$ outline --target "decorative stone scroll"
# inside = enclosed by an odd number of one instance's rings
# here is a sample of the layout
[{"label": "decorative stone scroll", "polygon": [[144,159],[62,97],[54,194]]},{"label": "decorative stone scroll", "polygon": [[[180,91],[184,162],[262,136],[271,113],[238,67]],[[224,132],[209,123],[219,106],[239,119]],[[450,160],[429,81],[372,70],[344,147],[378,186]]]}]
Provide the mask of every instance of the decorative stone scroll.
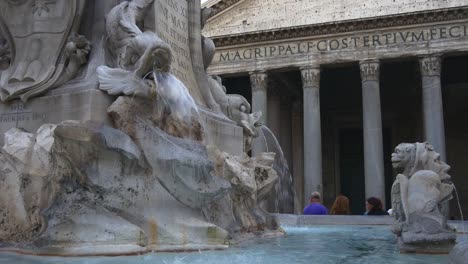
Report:
[{"label": "decorative stone scroll", "polygon": [[371,81],[378,81],[380,76],[380,64],[378,60],[374,60],[372,61],[362,61],[359,63],[360,67],[361,77],[362,82]]},{"label": "decorative stone scroll", "polygon": [[0,32],[3,32],[6,42],[12,50],[10,55],[5,55],[5,40],[0,45],[0,69],[5,67],[8,60],[8,67],[1,72],[0,79],[0,99],[5,102],[19,97],[26,102],[30,97],[35,96],[60,85],[75,77],[81,65],[87,62],[87,58],[90,48],[89,42],[82,36],[76,34],[86,0],[66,0],[44,1],[34,0],[36,1],[0,1]]},{"label": "decorative stone scroll", "polygon": [[420,61],[420,67],[421,75],[424,76],[440,76],[441,72],[441,57],[437,55],[431,55],[424,57],[420,58],[419,63]]},{"label": "decorative stone scroll", "polygon": [[251,83],[252,91],[257,91],[266,90],[267,88],[268,79],[268,75],[266,72],[262,71],[257,71],[255,72],[251,72],[250,75],[250,79]]}]

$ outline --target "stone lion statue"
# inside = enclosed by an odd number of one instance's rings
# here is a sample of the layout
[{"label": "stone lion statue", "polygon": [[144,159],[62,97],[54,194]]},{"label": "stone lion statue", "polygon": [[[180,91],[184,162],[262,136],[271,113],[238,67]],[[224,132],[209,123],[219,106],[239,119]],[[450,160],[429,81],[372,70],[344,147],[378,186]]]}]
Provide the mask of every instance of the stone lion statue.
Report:
[{"label": "stone lion statue", "polygon": [[444,203],[452,199],[452,193],[454,189],[454,185],[451,181],[451,176],[447,173],[450,168],[446,163],[440,160],[440,155],[434,150],[433,146],[427,143],[402,143],[396,147],[391,159],[394,168],[400,171],[395,180],[392,187],[392,201],[393,215],[395,219],[395,223],[392,230],[400,239],[400,243],[407,244],[436,243],[453,243],[456,238],[455,232],[448,226],[446,217],[441,213]]}]

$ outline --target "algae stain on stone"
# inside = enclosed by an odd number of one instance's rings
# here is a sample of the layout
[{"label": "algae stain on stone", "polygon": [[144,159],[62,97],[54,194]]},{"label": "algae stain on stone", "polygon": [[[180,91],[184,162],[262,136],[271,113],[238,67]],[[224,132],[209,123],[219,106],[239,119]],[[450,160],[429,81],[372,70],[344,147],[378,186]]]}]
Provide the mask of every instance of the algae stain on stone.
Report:
[{"label": "algae stain on stone", "polygon": [[154,219],[150,219],[148,223],[149,228],[149,244],[157,244],[158,238],[158,227],[156,222]]},{"label": "algae stain on stone", "polygon": [[187,231],[185,226],[183,226],[182,229],[182,244],[188,244],[188,238]]},{"label": "algae stain on stone", "polygon": [[138,235],[137,243],[139,246],[144,247],[148,245],[148,239],[144,232],[140,230],[140,231]]},{"label": "algae stain on stone", "polygon": [[212,227],[208,227],[207,230],[208,243],[213,244],[217,244],[219,241],[220,240],[218,236],[217,227],[211,226]]}]

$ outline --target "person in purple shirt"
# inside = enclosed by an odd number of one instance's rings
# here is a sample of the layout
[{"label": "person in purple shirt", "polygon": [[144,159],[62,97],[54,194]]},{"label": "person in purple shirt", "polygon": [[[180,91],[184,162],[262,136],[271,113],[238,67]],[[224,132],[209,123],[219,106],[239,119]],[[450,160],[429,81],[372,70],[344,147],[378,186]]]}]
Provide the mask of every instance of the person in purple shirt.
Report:
[{"label": "person in purple shirt", "polygon": [[324,206],[321,203],[321,196],[319,192],[313,192],[311,195],[310,200],[310,204],[306,207],[304,208],[303,213],[305,215],[327,215],[328,213],[328,209]]}]

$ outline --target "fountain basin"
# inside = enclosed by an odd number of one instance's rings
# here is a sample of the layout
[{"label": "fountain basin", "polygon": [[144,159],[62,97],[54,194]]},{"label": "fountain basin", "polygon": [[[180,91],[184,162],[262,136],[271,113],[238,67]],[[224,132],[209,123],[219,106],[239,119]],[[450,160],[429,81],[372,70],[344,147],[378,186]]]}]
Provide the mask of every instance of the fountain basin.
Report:
[{"label": "fountain basin", "polygon": [[[261,237],[232,246],[225,250],[215,250],[188,252],[155,252],[137,256],[68,258],[27,256],[8,253],[0,253],[0,263],[21,263],[25,264],[36,263],[59,263],[69,264],[86,263],[101,264],[114,263],[118,264],[169,263],[202,263],[206,264],[215,263],[309,263],[339,263],[418,263],[424,264],[439,263],[447,263],[450,258],[446,255],[400,254],[396,242],[396,238],[390,231],[391,217],[349,216],[309,216],[275,215],[288,235],[269,238]],[[458,241],[467,241],[468,237],[458,232]],[[463,222],[450,222],[460,230]],[[188,251],[188,247],[180,251]]]}]

